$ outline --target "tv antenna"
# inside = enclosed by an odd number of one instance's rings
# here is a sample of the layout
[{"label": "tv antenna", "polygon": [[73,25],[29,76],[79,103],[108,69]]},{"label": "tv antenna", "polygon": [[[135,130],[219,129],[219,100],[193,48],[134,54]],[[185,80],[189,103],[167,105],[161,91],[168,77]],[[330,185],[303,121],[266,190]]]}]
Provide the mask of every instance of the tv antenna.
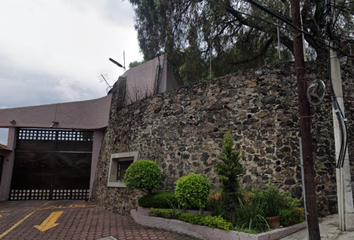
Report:
[{"label": "tv antenna", "polygon": [[107,86],[106,90],[107,94],[111,88],[112,90],[112,87],[108,82],[107,80],[109,80],[109,78],[108,74],[100,74],[100,76],[98,76],[98,78],[101,83],[104,82],[105,82]]}]

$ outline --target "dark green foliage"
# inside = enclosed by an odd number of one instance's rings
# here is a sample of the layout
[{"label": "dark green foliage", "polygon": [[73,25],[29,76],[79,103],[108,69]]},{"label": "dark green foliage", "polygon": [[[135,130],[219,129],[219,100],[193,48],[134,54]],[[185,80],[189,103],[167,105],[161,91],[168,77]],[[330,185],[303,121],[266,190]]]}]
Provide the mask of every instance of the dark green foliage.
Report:
[{"label": "dark green foliage", "polygon": [[147,195],[142,196],[138,201],[139,206],[147,208],[171,208],[171,206],[175,206],[177,205],[177,201],[174,196],[174,191],[164,190],[157,190],[159,191],[154,191],[151,196]]},{"label": "dark green foliage", "polygon": [[[275,186],[271,185],[264,191],[248,191],[243,189],[238,192],[244,197],[237,199],[238,203],[231,210],[230,206],[224,206],[221,197],[220,190],[211,190],[207,202],[207,209],[212,212],[212,216],[206,217],[202,215],[197,215],[185,213],[182,210],[175,208],[171,210],[163,209],[154,209],[148,214],[156,216],[180,220],[195,224],[208,226],[213,228],[215,227],[226,230],[230,229],[255,234],[270,230],[269,226],[265,218],[266,218],[267,205],[270,202],[265,198],[273,196],[278,199],[281,218],[281,225],[288,226],[302,222],[304,219],[303,209],[298,207],[301,204],[299,200],[291,197],[290,193],[285,193],[281,194]],[[169,191],[157,191],[157,195],[162,195],[166,193],[170,196],[171,192]]]},{"label": "dark green foliage", "polygon": [[151,209],[151,211],[147,214],[152,215],[158,217],[171,218],[175,218],[175,212],[173,210],[165,209]]},{"label": "dark green foliage", "polygon": [[[160,54],[168,54],[169,63],[173,66],[174,73],[187,83],[203,80],[208,78],[221,76],[244,69],[255,68],[278,61],[287,61],[292,60],[293,46],[293,39],[290,26],[284,22],[275,18],[256,7],[246,1],[241,4],[235,0],[202,1],[180,0],[129,0],[135,11],[136,20],[135,25],[138,35],[139,45],[145,60],[149,60]],[[303,29],[308,33],[303,35],[307,43],[306,51],[307,58],[312,60],[326,58],[328,46],[328,31],[323,31],[327,25],[328,10],[326,2],[322,0],[304,1],[301,14],[303,23]],[[353,31],[353,3],[347,1],[344,8],[334,6],[335,16],[339,16],[339,20],[334,28],[332,39],[339,46],[339,51],[349,53],[349,38],[343,37]],[[292,19],[290,1],[268,0],[266,1],[259,1],[261,5],[280,15],[285,19]],[[278,56],[280,50],[281,60]]]},{"label": "dark green foliage", "polygon": [[215,170],[219,177],[219,181],[222,185],[222,198],[225,205],[232,205],[238,198],[239,183],[238,176],[243,172],[243,168],[240,162],[241,158],[240,151],[234,153],[233,146],[233,140],[229,131],[227,131],[222,142],[223,149],[222,150],[223,156],[218,157],[221,161],[214,166]]},{"label": "dark green foliage", "polygon": [[150,195],[152,194],[152,190],[157,187],[160,183],[162,175],[159,166],[155,162],[148,160],[140,160],[132,163],[128,168],[124,176],[124,182],[128,188],[132,190],[137,189],[142,190],[146,192]]},{"label": "dark green foliage", "polygon": [[270,229],[265,218],[269,216],[281,215],[281,225],[288,226],[304,221],[303,209],[298,207],[301,205],[300,200],[291,197],[290,193],[280,193],[278,188],[270,184],[266,190],[262,191],[240,191],[244,195],[243,200],[239,200],[239,205],[232,211],[224,211],[223,217],[235,225],[235,229],[252,233],[262,232]]},{"label": "dark green foliage", "polygon": [[200,175],[192,173],[179,179],[176,183],[175,196],[178,202],[184,207],[190,208],[195,207],[204,208],[206,204],[209,192],[211,187],[210,184],[206,178]]},{"label": "dark green foliage", "polygon": [[297,207],[301,207],[301,201],[299,199],[295,198],[293,198],[289,192],[286,192],[282,194],[282,198],[280,203],[282,209],[283,208],[288,208]]},{"label": "dark green foliage", "polygon": [[304,221],[303,209],[295,207],[294,208],[284,209],[280,210],[280,223],[285,227],[293,225]]},{"label": "dark green foliage", "polygon": [[154,216],[167,218],[176,219],[193,224],[208,226],[208,227],[215,228],[223,229],[228,231],[230,229],[231,223],[227,222],[226,220],[219,216],[218,217],[214,216],[209,216],[199,215],[187,213],[180,212],[176,212],[172,210],[158,209],[152,209],[149,213],[149,215],[154,215]]},{"label": "dark green foliage", "polygon": [[221,202],[221,190],[217,189],[217,190],[214,189],[210,191],[207,202],[205,211],[209,211],[215,216],[220,216],[222,215],[224,211],[223,206]]},{"label": "dark green foliage", "polygon": [[290,226],[304,221],[305,220],[304,215],[304,209],[300,207],[301,203],[299,199],[295,198],[292,197],[290,193],[287,192],[282,194],[282,198],[280,202],[280,219],[281,225],[285,226]]},{"label": "dark green foliage", "polygon": [[229,131],[225,135],[221,145],[223,146],[222,153],[225,155],[217,157],[222,161],[215,164],[215,169],[219,177],[219,180],[222,185],[222,190],[226,193],[231,193],[239,191],[239,184],[238,175],[242,173],[243,168],[240,162],[241,157],[240,155],[240,151],[234,152],[233,147],[233,140]]},{"label": "dark green foliage", "polygon": [[281,194],[280,193],[278,188],[272,185],[269,185],[267,189],[263,192],[263,197],[265,205],[265,216],[268,217],[272,217],[277,216],[279,215],[280,205],[282,198],[283,198]]},{"label": "dark green foliage", "polygon": [[248,201],[243,201],[238,197],[239,205],[233,209],[233,211],[228,212],[229,217],[225,219],[229,219],[236,228],[238,230],[250,232],[263,232],[270,229],[265,219],[264,214],[265,204],[262,197],[261,193],[257,193]]}]

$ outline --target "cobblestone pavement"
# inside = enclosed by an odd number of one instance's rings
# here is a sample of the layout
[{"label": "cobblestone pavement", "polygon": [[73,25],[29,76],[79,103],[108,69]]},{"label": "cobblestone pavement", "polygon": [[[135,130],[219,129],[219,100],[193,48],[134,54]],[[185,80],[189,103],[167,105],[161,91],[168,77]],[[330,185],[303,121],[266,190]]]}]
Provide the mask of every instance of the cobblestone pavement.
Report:
[{"label": "cobblestone pavement", "polygon": [[129,240],[127,239],[146,240],[154,239],[163,240],[167,239],[176,240],[190,240],[194,238],[162,230],[144,227],[135,223],[131,217],[112,213],[97,206],[93,203],[79,200],[68,200],[64,201],[14,201],[0,202],[0,240],[15,240],[24,239],[28,240],[37,239],[50,240],[54,239],[77,240],[83,239],[91,240],[95,240],[112,236],[119,240]]}]

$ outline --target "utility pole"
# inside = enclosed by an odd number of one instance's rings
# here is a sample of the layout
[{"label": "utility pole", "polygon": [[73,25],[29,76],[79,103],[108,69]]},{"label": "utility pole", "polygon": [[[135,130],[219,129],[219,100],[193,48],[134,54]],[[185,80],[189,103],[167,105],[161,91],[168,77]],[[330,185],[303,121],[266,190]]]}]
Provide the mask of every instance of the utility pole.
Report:
[{"label": "utility pole", "polygon": [[[341,231],[354,230],[354,213],[351,180],[348,149],[346,149],[343,167],[336,167],[337,194],[338,210],[339,222],[339,227]],[[331,49],[330,52],[330,57],[331,77],[333,89],[336,99],[344,117],[344,110],[342,84],[341,78],[340,65],[338,57],[337,52]],[[337,165],[340,153],[341,145],[341,133],[338,119],[336,113],[337,109],[333,108],[333,121],[335,144],[336,165]]]},{"label": "utility pole", "polygon": [[[333,121],[335,145],[336,164],[337,200],[338,205],[339,227],[341,231],[354,230],[354,213],[353,200],[350,169],[348,149],[346,148],[344,153],[344,164],[338,163],[341,154],[342,136],[340,125],[345,123],[344,104],[342,86],[340,62],[337,52],[333,48],[336,44],[331,38],[330,47],[330,65],[331,81],[333,92],[337,106],[333,106],[332,110],[333,114]],[[334,12],[335,2],[332,0],[331,9],[332,22],[336,22],[336,16]]]},{"label": "utility pole", "polygon": [[[302,39],[302,34],[295,29],[293,29],[293,39],[295,60],[295,64],[297,80],[297,86],[299,102],[300,119],[300,123],[302,143],[302,148],[304,164],[304,177],[306,197],[307,218],[307,225],[310,240],[321,240],[320,235],[317,210],[317,205],[315,189],[316,189],[314,180],[315,174],[313,160],[312,140],[311,131],[311,119],[310,106],[306,96],[307,86],[307,80],[305,68],[304,55]],[[291,0],[292,22],[298,29],[301,29],[300,8],[300,4],[299,0]]]},{"label": "utility pole", "polygon": [[[349,159],[348,148],[344,153],[344,163],[342,167],[341,164],[338,164],[341,148],[342,135],[341,133],[339,120],[342,121],[346,121],[344,113],[344,104],[342,87],[341,74],[340,63],[337,52],[332,48],[336,44],[331,40],[330,47],[331,45],[330,54],[330,67],[331,77],[333,92],[336,98],[338,105],[337,107],[333,106],[332,110],[333,114],[333,125],[334,129],[336,164],[337,166],[336,171],[337,193],[338,212],[339,220],[339,227],[341,231],[354,230],[354,213],[353,200]],[[333,18],[333,22],[335,22],[334,5],[333,0],[331,9]],[[337,116],[339,110],[340,120]]]}]

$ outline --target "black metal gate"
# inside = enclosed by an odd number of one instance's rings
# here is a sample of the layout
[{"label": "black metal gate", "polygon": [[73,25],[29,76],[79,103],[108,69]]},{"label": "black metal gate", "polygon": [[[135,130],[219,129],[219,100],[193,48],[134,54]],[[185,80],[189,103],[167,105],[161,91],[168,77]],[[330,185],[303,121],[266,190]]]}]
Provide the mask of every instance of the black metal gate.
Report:
[{"label": "black metal gate", "polygon": [[90,177],[93,135],[93,131],[69,130],[37,129],[19,129],[17,143],[15,153],[15,159],[11,185],[10,200],[47,200],[70,199],[88,199]]}]

